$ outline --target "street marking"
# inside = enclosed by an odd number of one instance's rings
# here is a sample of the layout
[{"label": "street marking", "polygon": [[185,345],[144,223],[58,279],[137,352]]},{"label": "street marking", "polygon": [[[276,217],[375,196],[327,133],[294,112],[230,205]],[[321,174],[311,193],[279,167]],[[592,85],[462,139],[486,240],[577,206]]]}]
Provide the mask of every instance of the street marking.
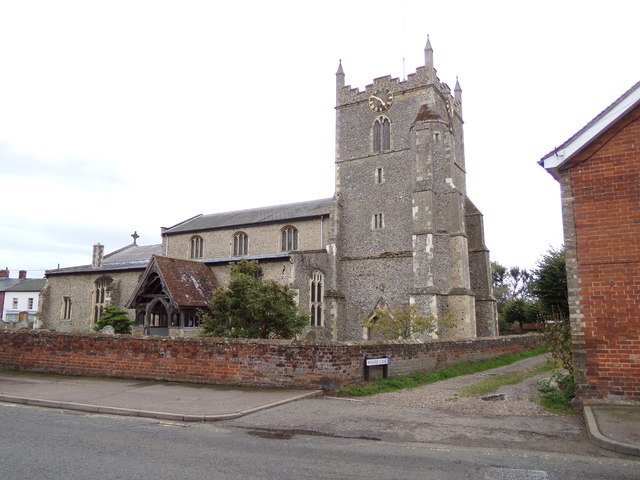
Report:
[{"label": "street marking", "polygon": [[485,474],[482,480],[548,480],[548,473],[544,471],[506,468],[490,468]]}]

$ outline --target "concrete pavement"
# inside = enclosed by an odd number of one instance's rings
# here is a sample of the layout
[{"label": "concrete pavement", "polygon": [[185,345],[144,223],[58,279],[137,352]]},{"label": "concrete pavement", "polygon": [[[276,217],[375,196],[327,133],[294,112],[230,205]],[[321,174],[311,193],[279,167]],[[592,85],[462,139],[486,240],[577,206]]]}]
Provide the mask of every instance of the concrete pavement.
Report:
[{"label": "concrete pavement", "polygon": [[[229,420],[290,402],[321,395],[322,391],[228,387],[194,384],[64,376],[2,371],[0,375],[0,401],[4,402],[116,415],[136,416],[190,422]],[[620,407],[590,406],[583,410],[589,436],[596,445],[620,453],[640,456],[640,407]]]},{"label": "concrete pavement", "polygon": [[236,418],[265,409],[313,396],[321,395],[322,391],[228,387],[194,384],[80,377],[11,372],[3,371],[0,375],[0,401],[4,402],[118,415],[135,416],[191,422],[226,420]]},{"label": "concrete pavement", "polygon": [[584,416],[589,436],[592,442],[601,447],[621,453],[640,456],[640,407],[608,406],[585,406],[584,411]]}]

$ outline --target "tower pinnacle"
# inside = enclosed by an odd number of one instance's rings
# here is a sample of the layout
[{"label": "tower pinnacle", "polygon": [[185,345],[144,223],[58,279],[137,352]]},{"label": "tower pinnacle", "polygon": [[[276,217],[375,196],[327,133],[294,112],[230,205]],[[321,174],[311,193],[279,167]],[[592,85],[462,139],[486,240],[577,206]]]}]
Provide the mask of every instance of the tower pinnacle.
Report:
[{"label": "tower pinnacle", "polygon": [[345,76],[341,61],[340,59],[339,62],[339,66],[337,71],[336,74],[337,87],[338,89],[344,87],[344,82]]},{"label": "tower pinnacle", "polygon": [[429,35],[427,37],[427,42],[424,50],[425,56],[425,65],[429,70],[433,70],[434,67],[433,62],[433,50],[430,42]]},{"label": "tower pinnacle", "polygon": [[340,90],[345,87],[345,76],[343,68],[340,59],[338,69],[336,73],[336,105],[338,102],[338,98]]}]

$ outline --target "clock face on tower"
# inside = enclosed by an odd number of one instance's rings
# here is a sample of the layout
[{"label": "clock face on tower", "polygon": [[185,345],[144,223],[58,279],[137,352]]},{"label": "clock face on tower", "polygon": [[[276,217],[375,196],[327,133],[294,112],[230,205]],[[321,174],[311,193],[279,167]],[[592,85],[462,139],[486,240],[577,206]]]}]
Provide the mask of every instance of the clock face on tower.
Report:
[{"label": "clock face on tower", "polygon": [[393,100],[393,95],[389,89],[382,89],[378,90],[371,95],[369,99],[369,107],[372,111],[377,113],[382,112],[387,110],[391,107]]}]

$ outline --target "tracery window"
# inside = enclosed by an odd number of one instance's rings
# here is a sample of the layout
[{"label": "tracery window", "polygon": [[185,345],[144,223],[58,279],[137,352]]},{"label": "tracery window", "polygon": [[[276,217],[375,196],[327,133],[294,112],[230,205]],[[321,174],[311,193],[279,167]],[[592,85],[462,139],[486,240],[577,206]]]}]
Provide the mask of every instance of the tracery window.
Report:
[{"label": "tracery window", "polygon": [[110,277],[102,277],[97,279],[94,285],[94,323],[97,323],[104,309],[104,307],[110,304],[111,296],[111,285],[113,281]]},{"label": "tracery window", "polygon": [[248,237],[246,233],[242,232],[236,232],[233,237],[233,256],[242,256],[248,254]]},{"label": "tracery window", "polygon": [[311,326],[323,326],[324,322],[323,313],[324,308],[323,293],[323,289],[324,277],[322,272],[317,271],[313,273],[310,284],[310,322]]},{"label": "tracery window", "polygon": [[379,153],[384,152],[390,150],[390,122],[388,118],[383,116],[379,116],[375,121],[373,125],[373,149],[374,153]]},{"label": "tracery window", "polygon": [[295,227],[287,226],[281,230],[281,251],[298,250],[298,231]]},{"label": "tracery window", "polygon": [[190,241],[190,258],[203,258],[203,241],[202,237],[198,236],[193,236]]}]

